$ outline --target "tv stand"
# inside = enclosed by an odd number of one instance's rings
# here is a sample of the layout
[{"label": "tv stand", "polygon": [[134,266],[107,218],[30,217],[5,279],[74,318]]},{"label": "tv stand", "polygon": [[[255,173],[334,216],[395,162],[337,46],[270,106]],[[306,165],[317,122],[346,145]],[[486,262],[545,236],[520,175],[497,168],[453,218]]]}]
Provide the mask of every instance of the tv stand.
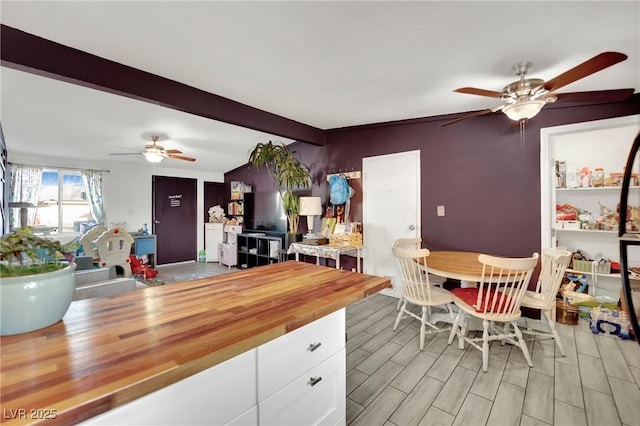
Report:
[{"label": "tv stand", "polygon": [[272,232],[266,231],[247,231],[237,235],[237,268],[244,269],[276,263],[285,260],[281,255],[285,249],[285,233]]}]

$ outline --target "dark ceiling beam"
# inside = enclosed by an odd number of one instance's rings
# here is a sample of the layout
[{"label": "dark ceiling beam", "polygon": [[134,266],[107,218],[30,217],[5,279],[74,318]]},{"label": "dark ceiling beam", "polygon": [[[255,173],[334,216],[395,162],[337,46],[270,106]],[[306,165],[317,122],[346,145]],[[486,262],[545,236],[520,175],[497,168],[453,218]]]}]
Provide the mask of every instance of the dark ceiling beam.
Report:
[{"label": "dark ceiling beam", "polygon": [[320,129],[271,113],[150,73],[118,63],[0,24],[0,59],[3,66],[147,102],[207,118],[321,146],[325,143],[324,131]]}]

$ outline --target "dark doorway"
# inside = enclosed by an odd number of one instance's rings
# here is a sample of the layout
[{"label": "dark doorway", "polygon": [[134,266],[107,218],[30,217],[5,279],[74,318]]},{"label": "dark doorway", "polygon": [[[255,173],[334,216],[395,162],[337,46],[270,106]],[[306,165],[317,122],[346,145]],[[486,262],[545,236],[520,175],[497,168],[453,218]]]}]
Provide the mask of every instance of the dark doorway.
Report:
[{"label": "dark doorway", "polygon": [[204,222],[209,222],[209,209],[214,206],[219,205],[226,211],[226,207],[223,205],[224,199],[224,184],[217,182],[204,182]]},{"label": "dark doorway", "polygon": [[152,180],[152,206],[153,224],[152,229],[157,239],[157,264],[164,264],[195,260],[197,256],[197,179],[157,176],[153,175]]}]

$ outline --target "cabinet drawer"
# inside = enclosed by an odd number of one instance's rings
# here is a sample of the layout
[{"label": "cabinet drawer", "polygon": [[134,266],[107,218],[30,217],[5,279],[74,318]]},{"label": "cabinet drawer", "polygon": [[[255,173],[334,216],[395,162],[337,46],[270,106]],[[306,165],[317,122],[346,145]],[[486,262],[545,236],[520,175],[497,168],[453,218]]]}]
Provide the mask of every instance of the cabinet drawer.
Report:
[{"label": "cabinet drawer", "polygon": [[251,408],[256,406],[256,386],[255,382],[256,350],[250,350],[231,359],[180,381],[88,420],[85,424],[110,425],[120,424],[141,425],[221,425],[230,422],[234,424],[251,418]]},{"label": "cabinet drawer", "polygon": [[299,376],[329,358],[345,346],[345,316],[344,309],[341,309],[277,339],[258,347],[258,400],[261,401]]},{"label": "cabinet drawer", "polygon": [[327,360],[301,376],[259,404],[259,422],[260,426],[275,425],[334,425],[344,421],[346,414],[346,351],[344,348]]}]

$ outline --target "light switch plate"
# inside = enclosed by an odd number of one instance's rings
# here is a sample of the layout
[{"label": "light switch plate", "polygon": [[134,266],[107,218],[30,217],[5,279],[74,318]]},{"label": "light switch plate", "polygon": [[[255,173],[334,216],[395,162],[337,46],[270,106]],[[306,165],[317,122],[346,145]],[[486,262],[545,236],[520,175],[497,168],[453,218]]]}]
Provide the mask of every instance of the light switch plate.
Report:
[{"label": "light switch plate", "polygon": [[441,205],[437,206],[437,216],[445,216],[445,207],[444,205]]}]

